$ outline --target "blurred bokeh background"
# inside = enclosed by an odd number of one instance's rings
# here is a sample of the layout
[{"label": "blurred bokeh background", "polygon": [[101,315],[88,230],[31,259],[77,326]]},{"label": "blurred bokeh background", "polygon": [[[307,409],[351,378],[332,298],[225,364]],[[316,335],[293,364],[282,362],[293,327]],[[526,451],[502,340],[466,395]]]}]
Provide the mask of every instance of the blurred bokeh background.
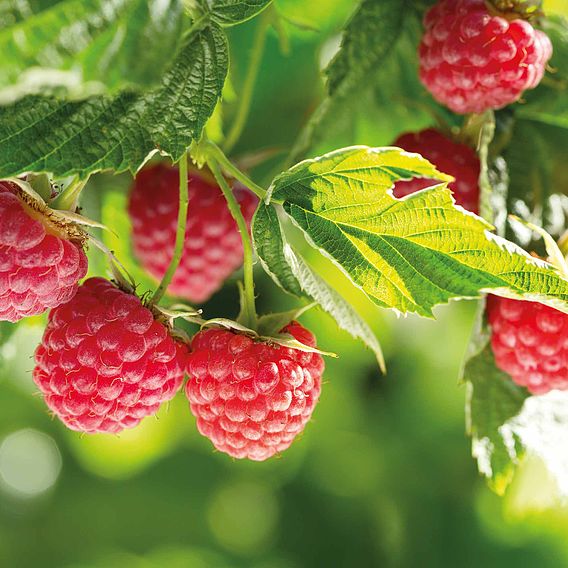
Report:
[{"label": "blurred bokeh background", "polygon": [[[475,303],[459,302],[437,310],[437,320],[401,319],[375,308],[361,295],[350,298],[376,331],[385,349],[389,373],[381,377],[372,355],[336,327],[322,312],[312,311],[302,321],[316,333],[323,348],[341,354],[339,360],[328,359],[321,401],[303,436],[282,457],[265,463],[241,463],[213,451],[209,442],[198,435],[186,401],[181,394],[154,419],[147,419],[138,429],[115,436],[80,436],[51,419],[31,380],[32,356],[45,324],[40,317],[14,327],[0,326],[0,566],[19,568],[187,568],[436,567],[568,567],[568,508],[557,499],[555,487],[538,460],[526,460],[505,499],[492,494],[478,475],[464,427],[464,390],[457,382],[474,317]],[[235,155],[266,148],[286,151],[323,93],[320,71],[338,45],[339,31],[355,5],[351,0],[282,0],[277,4],[286,17],[290,51],[284,55],[275,35],[269,37],[250,120]],[[382,85],[379,96],[368,92],[346,106],[323,138],[325,150],[347,143],[388,144],[402,131],[428,125],[433,119],[418,105],[409,105],[407,113],[391,116]],[[124,212],[129,178],[101,175],[86,189],[85,213],[117,229],[120,238],[105,237],[145,287],[152,285],[132,261],[128,239],[128,220]],[[255,25],[254,20],[231,32],[232,83],[237,94],[245,70]],[[265,312],[294,304],[258,271],[259,307]],[[206,315],[237,315],[236,278],[205,307]],[[265,183],[283,156],[282,152],[252,173]],[[327,264],[319,265],[320,270],[340,289],[347,290],[343,277]],[[544,7],[568,15],[567,0],[549,0]],[[91,272],[104,273],[104,260],[92,250]],[[232,107],[228,104],[224,118],[230,123]],[[414,73],[411,67],[391,72]]]}]

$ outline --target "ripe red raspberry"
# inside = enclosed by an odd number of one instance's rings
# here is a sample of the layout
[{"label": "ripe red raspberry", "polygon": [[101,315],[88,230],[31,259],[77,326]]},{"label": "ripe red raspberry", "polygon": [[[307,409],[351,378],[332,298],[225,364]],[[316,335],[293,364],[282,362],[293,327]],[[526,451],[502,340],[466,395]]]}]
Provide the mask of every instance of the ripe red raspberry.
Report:
[{"label": "ripe red raspberry", "polygon": [[488,109],[499,109],[518,100],[524,91],[536,87],[543,77],[546,65],[552,54],[552,45],[547,35],[522,19],[507,20],[503,17],[491,15],[484,0],[441,0],[426,13],[424,20],[425,31],[419,48],[420,68],[420,77],[425,86],[438,101],[457,113],[481,113]]},{"label": "ripe red raspberry", "polygon": [[491,295],[488,299],[488,316],[492,329],[491,342],[497,365],[502,370],[510,375],[516,383],[527,388],[533,394],[544,394],[554,389],[568,390],[568,315],[540,303],[499,298]]},{"label": "ripe red raspberry", "polygon": [[[178,268],[169,287],[169,292],[195,303],[204,303],[243,262],[242,241],[235,222],[230,213],[220,188],[195,172],[190,172],[189,177],[189,203],[184,251]],[[130,194],[129,211],[133,227],[133,240],[134,252],[145,269],[158,280],[162,278],[171,260],[174,248],[179,206],[179,178],[178,169],[164,164],[158,164],[146,168],[138,174]],[[234,189],[235,196],[239,202],[245,219],[250,223],[257,204],[257,198],[247,189],[241,186]]]},{"label": "ripe red raspberry", "polygon": [[51,311],[42,342],[36,350],[33,377],[50,409],[71,429],[88,433],[102,432],[113,433],[136,426],[144,417],[155,414],[162,403],[173,398],[182,384],[188,348],[172,338],[163,324],[155,320],[150,310],[142,305],[138,297],[121,290],[103,278],[91,278],[84,283],[70,302]]},{"label": "ripe red raspberry", "polygon": [[[439,170],[454,177],[455,181],[449,184],[457,204],[474,213],[478,213],[479,205],[479,188],[478,181],[480,173],[480,162],[474,150],[468,146],[455,142],[434,129],[427,129],[417,133],[408,133],[401,135],[393,144],[407,151],[418,153],[435,165]],[[393,191],[395,197],[400,198],[440,182],[435,180],[422,178],[415,178],[407,181],[400,181],[395,184]]]},{"label": "ripe red raspberry", "polygon": [[[185,388],[192,412],[197,417],[197,426],[201,434],[209,438],[217,449],[234,457],[262,461],[288,448],[309,421],[320,394],[324,362],[319,354],[305,352],[259,341],[255,342],[248,336],[231,331],[210,328],[200,332],[193,338],[188,365],[189,379]],[[314,335],[294,321],[283,329],[304,344],[315,347]]]},{"label": "ripe red raspberry", "polygon": [[76,293],[78,281],[85,276],[87,269],[87,259],[81,245],[67,235],[64,228],[57,225],[43,213],[25,202],[23,195],[17,186],[9,182],[0,182],[0,320],[15,322],[25,317],[40,314],[69,300]]}]

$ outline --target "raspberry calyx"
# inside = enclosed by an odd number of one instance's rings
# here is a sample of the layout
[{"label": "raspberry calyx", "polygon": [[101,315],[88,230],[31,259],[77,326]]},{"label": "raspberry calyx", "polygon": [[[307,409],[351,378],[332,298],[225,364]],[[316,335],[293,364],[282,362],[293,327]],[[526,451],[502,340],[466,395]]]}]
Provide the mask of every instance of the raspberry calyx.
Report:
[{"label": "raspberry calyx", "polygon": [[86,275],[88,262],[83,247],[87,236],[77,224],[66,220],[64,216],[52,210],[43,202],[21,188],[19,184],[24,182],[0,181],[0,268],[0,319],[14,323],[25,317],[38,315],[71,299],[76,292],[79,281]]},{"label": "raspberry calyx", "polygon": [[542,0],[485,0],[486,5],[490,14],[496,16],[500,16],[511,21],[518,18],[524,19],[528,21],[534,20],[543,16],[542,6],[543,4]]}]

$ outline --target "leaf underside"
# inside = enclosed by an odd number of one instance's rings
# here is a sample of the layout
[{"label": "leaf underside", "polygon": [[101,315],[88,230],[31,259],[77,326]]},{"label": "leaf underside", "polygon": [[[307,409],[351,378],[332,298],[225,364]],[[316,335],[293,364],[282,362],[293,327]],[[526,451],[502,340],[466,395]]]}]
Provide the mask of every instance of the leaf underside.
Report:
[{"label": "leaf underside", "polygon": [[480,472],[487,477],[491,486],[497,493],[502,495],[510,483],[516,468],[524,450],[515,434],[506,426],[507,422],[519,414],[528,395],[526,390],[514,384],[511,377],[497,368],[491,348],[486,337],[484,348],[467,362],[464,368],[463,379],[468,385],[467,413],[469,422],[468,431],[472,439],[473,456],[477,459]]},{"label": "leaf underside", "polygon": [[351,334],[354,338],[362,340],[374,353],[381,369],[385,369],[384,359],[380,345],[374,333],[368,325],[345,299],[308,265],[305,261],[285,240],[275,207],[261,203],[254,217],[252,233],[257,253],[265,269],[275,282],[287,292],[299,297],[306,297],[318,303],[322,309],[334,318],[340,328]]}]

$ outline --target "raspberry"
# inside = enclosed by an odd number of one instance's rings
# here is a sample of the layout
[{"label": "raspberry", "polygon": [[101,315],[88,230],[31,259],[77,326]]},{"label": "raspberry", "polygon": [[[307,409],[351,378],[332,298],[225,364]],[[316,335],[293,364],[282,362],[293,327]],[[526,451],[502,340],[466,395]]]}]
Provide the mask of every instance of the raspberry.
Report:
[{"label": "raspberry", "polygon": [[65,229],[58,226],[47,217],[43,212],[37,211],[25,202],[18,187],[10,182],[0,182],[0,320],[15,322],[25,317],[38,315],[71,299],[76,292],[79,280],[85,276],[87,269],[87,259],[81,245],[67,237]]},{"label": "raspberry", "polygon": [[33,378],[43,394],[48,407],[71,429],[88,433],[102,432],[113,433],[136,426],[144,417],[155,414],[162,403],[171,399],[179,389],[183,380],[187,351],[186,347],[172,338],[163,324],[155,320],[150,310],[142,305],[138,297],[121,290],[103,278],[91,278],[84,283],[70,302],[51,311],[48,324],[41,343],[36,351]]},{"label": "raspberry", "polygon": [[[200,332],[193,338],[188,365],[189,378],[185,388],[192,412],[197,417],[197,426],[200,433],[210,439],[217,449],[234,457],[262,461],[288,448],[309,420],[320,395],[324,363],[320,354],[301,351],[261,341],[256,341],[245,335],[231,331],[210,328]],[[315,337],[295,321],[283,329],[306,345],[315,347]]]},{"label": "raspberry", "polygon": [[441,0],[426,13],[424,20],[425,31],[419,48],[420,68],[420,77],[424,85],[438,101],[457,113],[481,113],[489,109],[499,109],[518,100],[524,91],[536,87],[543,77],[546,65],[552,54],[552,45],[547,35],[522,19],[507,20],[503,17],[490,15],[484,0]]},{"label": "raspberry", "polygon": [[497,365],[502,370],[510,375],[515,383],[525,387],[533,394],[544,394],[554,389],[568,390],[568,315],[540,303],[508,299],[492,296],[488,298],[488,316],[492,329],[491,342]]},{"label": "raspberry", "polygon": [[[480,162],[474,150],[468,146],[455,142],[434,129],[427,129],[417,133],[408,133],[401,135],[393,144],[407,151],[418,153],[434,164],[441,171],[454,177],[455,181],[449,184],[457,204],[470,211],[478,214],[479,202],[479,191],[478,180],[480,173]],[[395,197],[400,198],[440,182],[435,180],[422,178],[415,178],[407,181],[400,181],[395,184],[393,191]]]},{"label": "raspberry", "polygon": [[[242,241],[235,221],[232,217],[220,188],[192,171],[189,175],[189,206],[184,251],[178,268],[169,287],[169,292],[195,303],[204,303],[243,262]],[[135,254],[145,269],[158,280],[162,278],[171,260],[174,248],[179,206],[179,184],[178,169],[164,164],[158,164],[146,168],[139,173],[131,190],[129,211],[133,227],[133,242]],[[247,189],[241,186],[234,189],[235,196],[239,202],[246,221],[250,223],[257,204],[257,198]]]}]

